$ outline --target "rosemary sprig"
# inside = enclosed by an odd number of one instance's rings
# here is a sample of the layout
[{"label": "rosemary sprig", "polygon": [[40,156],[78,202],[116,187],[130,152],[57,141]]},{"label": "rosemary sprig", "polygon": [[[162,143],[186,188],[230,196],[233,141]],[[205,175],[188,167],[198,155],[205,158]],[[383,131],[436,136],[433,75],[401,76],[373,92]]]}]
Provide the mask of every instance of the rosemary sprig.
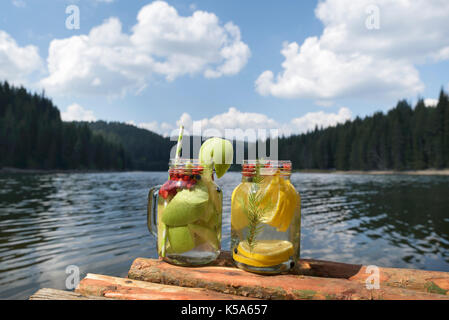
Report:
[{"label": "rosemary sprig", "polygon": [[251,252],[255,245],[257,235],[261,232],[263,228],[262,221],[264,210],[262,210],[260,205],[262,197],[260,190],[260,183],[253,182],[251,189],[248,196],[247,219],[248,219],[248,230],[246,240]]},{"label": "rosemary sprig", "polygon": [[262,223],[262,219],[266,213],[273,208],[271,206],[267,206],[263,207],[262,202],[264,194],[263,190],[261,190],[261,185],[264,180],[264,176],[260,175],[260,164],[257,160],[255,167],[255,173],[252,178],[251,185],[248,196],[248,202],[245,206],[244,199],[239,199],[242,208],[243,208],[248,220],[248,229],[246,239],[251,252],[254,248],[256,241],[257,235],[261,232],[264,226]]}]

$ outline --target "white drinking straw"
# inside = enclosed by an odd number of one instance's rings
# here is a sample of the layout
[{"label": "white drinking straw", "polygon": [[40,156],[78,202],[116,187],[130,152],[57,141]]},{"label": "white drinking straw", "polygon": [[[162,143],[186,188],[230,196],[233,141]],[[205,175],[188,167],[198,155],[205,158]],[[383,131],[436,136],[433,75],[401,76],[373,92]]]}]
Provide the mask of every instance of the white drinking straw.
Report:
[{"label": "white drinking straw", "polygon": [[[182,143],[184,127],[182,124],[180,127],[178,139],[176,152],[175,159],[175,164],[177,164],[180,158],[181,153],[182,149]],[[166,252],[165,251],[165,247],[167,236],[167,231],[166,227],[164,227],[162,233],[162,241],[161,256],[164,257],[165,257]]]},{"label": "white drinking straw", "polygon": [[175,159],[175,160],[177,163],[179,159],[181,154],[182,148],[182,143],[184,127],[181,123],[181,125],[179,131],[179,133],[176,152]]}]

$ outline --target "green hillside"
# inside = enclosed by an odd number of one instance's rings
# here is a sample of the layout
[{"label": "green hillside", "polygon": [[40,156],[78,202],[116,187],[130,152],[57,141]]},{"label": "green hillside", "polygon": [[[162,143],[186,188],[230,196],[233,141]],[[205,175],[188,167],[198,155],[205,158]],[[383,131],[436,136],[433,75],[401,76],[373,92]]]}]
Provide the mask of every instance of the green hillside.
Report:
[{"label": "green hillside", "polygon": [[153,132],[123,123],[113,122],[98,121],[96,122],[85,123],[94,133],[102,136],[107,140],[122,145],[129,159],[127,169],[136,170],[164,170],[168,169],[168,161],[171,147],[176,142],[171,142],[169,138],[165,138]]},{"label": "green hillside", "polygon": [[122,145],[107,140],[102,136],[94,133],[84,124],[78,124],[62,122],[58,108],[43,94],[39,95],[29,93],[23,87],[19,88],[10,86],[7,82],[0,83],[0,167],[12,167],[24,169],[59,169],[66,170],[70,169],[93,170],[124,170],[127,166],[127,160]]}]

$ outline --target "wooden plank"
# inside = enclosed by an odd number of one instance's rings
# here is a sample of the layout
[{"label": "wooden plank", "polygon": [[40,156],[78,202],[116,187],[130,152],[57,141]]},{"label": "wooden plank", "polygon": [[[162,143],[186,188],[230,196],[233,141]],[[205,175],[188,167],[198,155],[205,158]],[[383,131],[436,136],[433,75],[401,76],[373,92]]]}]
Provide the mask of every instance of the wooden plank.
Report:
[{"label": "wooden plank", "polygon": [[[443,272],[411,269],[389,268],[379,267],[380,286],[386,286],[395,287],[426,292],[449,295],[449,272]],[[340,263],[307,259],[303,259],[298,261],[297,265],[294,272],[298,274],[325,277],[329,277],[342,278],[361,283],[364,283],[370,274],[367,269],[368,266],[360,265],[355,265]]]},{"label": "wooden plank", "polygon": [[83,295],[97,296],[116,299],[137,300],[238,300],[247,299],[244,297],[231,295],[199,288],[185,288],[177,286],[159,284],[109,276],[94,274],[88,274],[79,284],[76,289],[77,292]]},{"label": "wooden plank", "polygon": [[91,295],[86,296],[79,293],[48,288],[42,288],[35,293],[31,296],[30,296],[29,300],[114,300],[112,299],[103,297],[95,296],[89,296]]},{"label": "wooden plank", "polygon": [[[449,295],[449,272],[429,271],[412,269],[390,268],[379,267],[380,286],[388,286],[433,293],[444,294]],[[297,261],[295,268],[289,273],[294,274],[321,277],[347,279],[353,281],[364,284],[370,273],[367,273],[367,266],[310,259],[301,259]],[[221,266],[234,267],[230,251],[223,251],[213,265]]]},{"label": "wooden plank", "polygon": [[[365,285],[347,279],[323,278],[300,275],[286,275],[266,276],[249,273],[234,267],[220,266],[210,266],[190,268],[171,265],[161,260],[138,258],[133,262],[128,274],[128,278],[132,279],[185,287],[202,288],[224,293],[264,299],[401,299],[436,299],[449,300],[449,296],[404,289],[381,285],[380,289],[374,290],[368,290]],[[229,261],[218,261],[217,264],[229,264]]]}]

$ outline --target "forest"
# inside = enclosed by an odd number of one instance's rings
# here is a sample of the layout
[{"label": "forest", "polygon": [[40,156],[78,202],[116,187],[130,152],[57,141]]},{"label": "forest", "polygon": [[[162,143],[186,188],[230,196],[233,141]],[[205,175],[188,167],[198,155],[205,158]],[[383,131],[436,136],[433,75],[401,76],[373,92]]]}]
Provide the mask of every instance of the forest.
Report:
[{"label": "forest", "polygon": [[414,108],[405,100],[399,101],[396,106],[385,114],[381,112],[377,112],[363,119],[359,118],[336,126],[323,129],[316,128],[313,132],[283,138],[279,140],[279,159],[291,159],[295,169],[326,169],[349,170],[418,170],[430,168],[440,169],[449,167],[449,97],[442,89],[439,96],[438,103],[434,108],[425,106],[423,98],[419,100]]},{"label": "forest", "polygon": [[97,170],[122,170],[128,167],[128,161],[123,146],[119,144],[106,139],[102,135],[93,133],[86,124],[68,123],[61,120],[59,109],[43,94],[30,94],[22,87],[18,88],[11,86],[6,82],[0,84],[0,167],[11,167],[24,169]]},{"label": "forest", "polygon": [[128,160],[126,167],[129,170],[139,170],[150,171],[167,170],[168,166],[168,161],[170,154],[170,149],[177,142],[172,142],[169,138],[165,138],[148,130],[124,123],[114,122],[97,121],[84,123],[96,134],[100,134],[107,140],[123,146]]},{"label": "forest", "polygon": [[[124,123],[99,121],[93,122],[62,122],[59,110],[45,94],[31,94],[24,87],[17,88],[5,82],[0,84],[0,167],[11,167],[25,169],[96,170],[166,170],[171,148],[175,142],[150,131]],[[358,117],[353,120],[333,127],[319,128],[307,133],[279,138],[279,159],[291,159],[294,169],[349,170],[418,170],[430,168],[449,168],[449,96],[442,88],[436,107],[428,107],[421,98],[413,108],[406,100],[399,101],[395,107],[386,113],[377,112],[362,119]]]}]

